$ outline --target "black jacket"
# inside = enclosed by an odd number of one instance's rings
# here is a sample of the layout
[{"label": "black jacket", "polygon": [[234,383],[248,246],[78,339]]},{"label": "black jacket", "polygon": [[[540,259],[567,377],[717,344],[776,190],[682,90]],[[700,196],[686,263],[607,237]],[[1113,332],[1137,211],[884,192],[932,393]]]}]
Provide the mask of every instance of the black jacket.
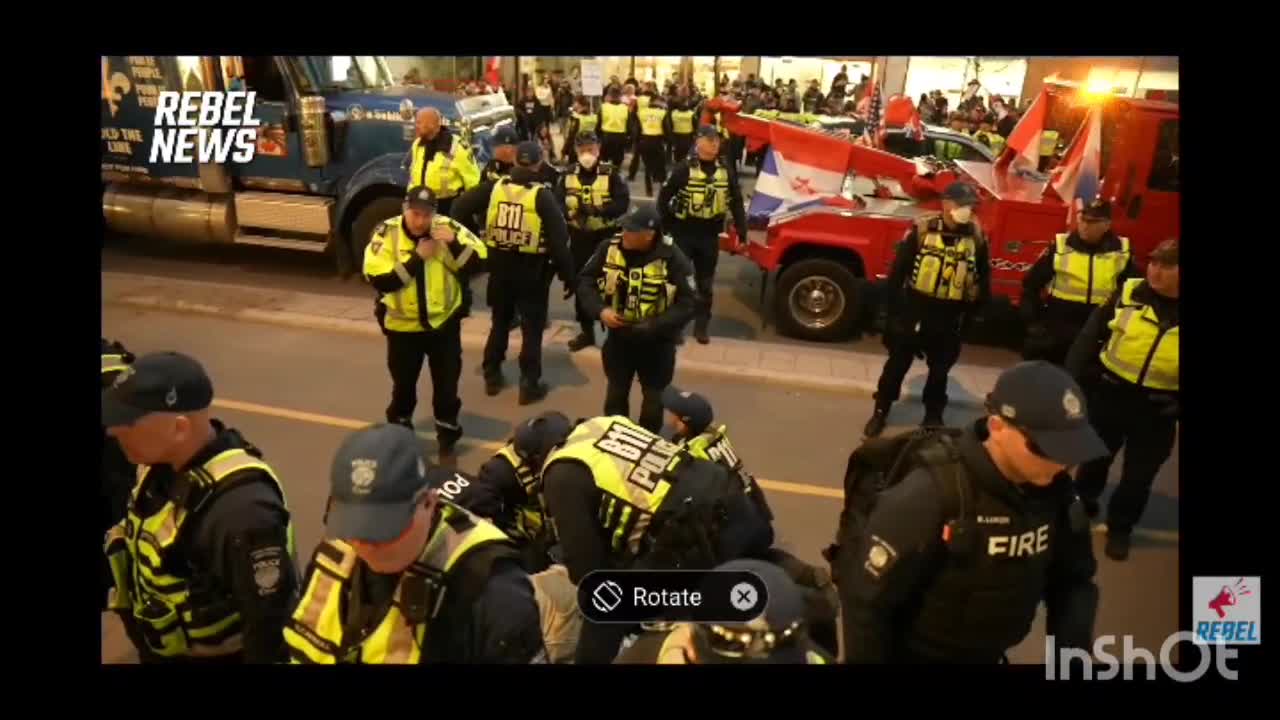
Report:
[{"label": "black jacket", "polygon": [[[600,172],[607,172],[609,179],[609,200],[599,211],[600,216],[607,221],[613,221],[625,214],[630,206],[630,193],[628,184],[623,180],[619,171],[610,164],[597,160],[596,166],[589,170],[583,169],[576,163],[570,166],[567,172],[559,176],[553,188],[554,197],[562,207],[567,209],[565,180],[570,175],[576,175],[583,186],[588,186],[595,182]],[[612,234],[616,230],[601,229],[603,233]],[[570,233],[577,229],[570,225]]]},{"label": "black jacket", "polygon": [[[725,220],[723,216],[709,220],[694,218],[676,219],[672,206],[672,200],[688,185],[690,170],[690,161],[677,162],[659,193],[657,207],[663,218],[664,224],[676,235],[717,236],[725,227]],[[747,235],[746,214],[736,169],[727,167],[729,179],[728,211],[731,215],[740,240],[745,242]],[[697,160],[704,174],[713,175],[719,162]]]},{"label": "black jacket", "polygon": [[[640,268],[659,257],[667,261],[668,282],[676,287],[675,299],[662,314],[642,322],[608,331],[628,339],[639,341],[649,339],[671,343],[681,329],[691,320],[695,309],[696,291],[693,264],[675,244],[669,244],[660,234],[653,248],[645,254],[622,250],[628,268]],[[600,243],[577,278],[577,294],[579,306],[590,318],[598,318],[606,307],[597,282],[603,275],[610,241]]]},{"label": "black jacket", "polygon": [[[567,288],[573,286],[573,263],[568,244],[568,233],[562,206],[557,202],[551,189],[547,188],[539,191],[535,201],[535,208],[542,224],[543,239],[549,251],[545,256],[490,249],[487,268],[493,277],[490,282],[516,283],[532,287],[545,281],[548,262]],[[458,221],[484,239],[489,206],[495,181],[485,180],[459,197],[451,208],[451,213]],[[511,170],[510,180],[527,188],[542,181],[541,177],[535,176],[527,169],[518,167]]]},{"label": "black jacket", "polygon": [[[991,293],[991,278],[989,245],[980,227],[975,223],[949,231],[961,235],[974,234],[978,240],[976,250],[977,267],[970,269],[977,274],[978,292],[974,303],[946,301],[925,297],[909,288],[920,243],[919,225],[914,223],[903,240],[899,243],[887,282],[887,308],[890,319],[909,324],[921,319],[933,319],[949,325],[955,319],[974,316],[988,300]],[[944,231],[944,241],[953,240],[953,236]]]},{"label": "black jacket", "polygon": [[[1065,369],[1084,387],[1094,387],[1099,379],[1108,375],[1122,388],[1132,389],[1159,403],[1178,403],[1181,394],[1174,391],[1158,391],[1137,387],[1113,375],[1101,364],[1100,355],[1111,335],[1108,325],[1115,316],[1115,309],[1120,299],[1122,287],[1105,304],[1095,309],[1071,346],[1065,362]],[[1145,281],[1134,291],[1133,300],[1151,305],[1162,327],[1174,327],[1179,325],[1179,300],[1159,295]]]},{"label": "black jacket", "polygon": [[[216,493],[198,513],[187,521],[175,549],[184,560],[193,585],[208,585],[212,594],[229,596],[243,618],[244,662],[249,663],[274,663],[287,658],[282,632],[296,601],[298,581],[294,560],[287,555],[287,527],[290,515],[268,475],[254,470],[261,482],[239,481],[235,487]],[[178,470],[164,466],[152,466],[145,491],[138,499],[140,514],[149,515],[173,498]],[[188,468],[196,468],[226,450],[238,447],[251,448],[238,433],[214,419],[216,438],[188,462]],[[273,587],[264,587],[255,580],[255,564],[268,560],[279,560],[280,577]],[[131,617],[123,617],[127,631],[136,638]]]},{"label": "black jacket", "polygon": [[987,438],[986,419],[979,419],[958,441],[969,496],[967,552],[956,554],[942,541],[943,527],[950,514],[939,483],[923,468],[911,472],[897,485],[883,492],[869,517],[863,537],[841,555],[841,591],[847,639],[846,662],[949,661],[995,662],[1029,633],[1041,599],[1047,606],[1047,633],[1056,636],[1058,647],[1090,648],[1098,596],[1092,540],[1068,476],[1062,475],[1049,487],[1016,486],[1001,475],[981,443]]},{"label": "black jacket", "polygon": [[[1084,326],[1096,305],[1066,301],[1050,296],[1042,297],[1055,275],[1054,262],[1056,255],[1053,247],[1053,245],[1041,256],[1023,279],[1020,310],[1027,323],[1044,323],[1053,333],[1069,337],[1074,336]],[[1089,245],[1080,239],[1077,232],[1073,231],[1068,237],[1067,245],[1074,250],[1089,254],[1094,254],[1119,251],[1121,247],[1119,237],[1109,232],[1097,245]],[[1126,279],[1141,276],[1130,255],[1129,263],[1116,280],[1118,288]]]}]

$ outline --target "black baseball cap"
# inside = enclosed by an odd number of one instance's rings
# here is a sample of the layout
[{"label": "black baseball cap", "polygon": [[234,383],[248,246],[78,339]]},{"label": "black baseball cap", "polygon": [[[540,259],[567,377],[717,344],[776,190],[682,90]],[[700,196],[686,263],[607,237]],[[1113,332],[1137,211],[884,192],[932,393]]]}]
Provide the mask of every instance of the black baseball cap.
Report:
[{"label": "black baseball cap", "polygon": [[330,505],[327,518],[328,534],[336,539],[383,543],[399,537],[409,526],[422,494],[428,488],[427,465],[421,441],[412,430],[397,424],[380,424],[357,431],[346,438],[336,453],[331,469]]},{"label": "black baseball cap", "polygon": [[591,131],[582,131],[576,134],[574,143],[575,147],[591,144],[598,144],[599,140],[595,133]]},{"label": "black baseball cap", "polygon": [[1173,266],[1179,265],[1179,240],[1175,239],[1168,239],[1159,244],[1150,255],[1150,260],[1166,265]]},{"label": "black baseball cap", "polygon": [[647,204],[639,206],[621,219],[622,230],[628,232],[635,232],[647,230],[657,230],[660,225],[660,216],[658,212],[652,205]]},{"label": "black baseball cap", "polygon": [[507,124],[494,131],[492,138],[494,146],[513,145],[518,144],[519,140],[516,130]]},{"label": "black baseball cap", "polygon": [[526,459],[544,459],[552,448],[562,443],[572,430],[573,424],[568,417],[558,411],[549,411],[521,423],[516,429],[513,435],[513,444],[518,455]]},{"label": "black baseball cap", "polygon": [[1080,212],[1085,217],[1094,219],[1109,220],[1112,218],[1112,207],[1110,202],[1099,198],[1092,201]]},{"label": "black baseball cap", "polygon": [[745,623],[704,623],[694,625],[693,642],[698,664],[813,664],[834,662],[811,639],[805,622],[806,606],[802,593],[794,581],[777,565],[758,559],[739,559],[722,564],[715,570],[729,572],[750,572],[763,581],[767,591],[767,602],[763,614]]},{"label": "black baseball cap", "polygon": [[963,182],[957,181],[949,185],[944,191],[942,197],[963,206],[974,206],[979,204],[979,196],[972,186]]},{"label": "black baseball cap", "polygon": [[120,372],[112,386],[104,390],[102,396],[102,426],[107,428],[131,425],[147,415],[154,413],[177,413],[201,411],[210,407],[213,399],[213,388],[210,378],[200,363],[187,355],[175,352],[160,352],[142,356]]},{"label": "black baseball cap", "polygon": [[1044,361],[1018,363],[1002,373],[987,398],[988,411],[1001,417],[1027,435],[1049,460],[1068,466],[1074,466],[1108,455],[1107,447],[1089,422],[1083,392],[1073,378],[1061,368]]},{"label": "black baseball cap", "polygon": [[425,186],[420,185],[410,188],[405,197],[405,203],[408,207],[425,212],[431,213],[436,210],[437,204],[435,194]]},{"label": "black baseball cap", "polygon": [[522,167],[532,167],[542,160],[543,156],[542,149],[538,143],[531,141],[524,141],[517,145],[516,152],[516,164]]},{"label": "black baseball cap", "polygon": [[721,137],[719,130],[715,126],[709,125],[701,125],[697,132],[697,137],[702,137],[720,139]]},{"label": "black baseball cap", "polygon": [[695,435],[702,433],[712,422],[714,418],[711,405],[702,395],[688,391],[683,391],[675,386],[668,386],[662,393],[661,400],[664,408],[674,413],[689,427],[691,433]]}]

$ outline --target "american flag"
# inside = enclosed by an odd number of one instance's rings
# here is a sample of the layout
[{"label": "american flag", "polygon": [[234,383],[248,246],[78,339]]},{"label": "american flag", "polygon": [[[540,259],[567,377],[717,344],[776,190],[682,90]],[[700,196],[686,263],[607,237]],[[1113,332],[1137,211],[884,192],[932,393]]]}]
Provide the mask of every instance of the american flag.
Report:
[{"label": "american flag", "polygon": [[869,93],[870,101],[867,120],[864,130],[863,139],[868,145],[874,146],[882,121],[882,98],[879,85],[873,81],[871,89]]}]

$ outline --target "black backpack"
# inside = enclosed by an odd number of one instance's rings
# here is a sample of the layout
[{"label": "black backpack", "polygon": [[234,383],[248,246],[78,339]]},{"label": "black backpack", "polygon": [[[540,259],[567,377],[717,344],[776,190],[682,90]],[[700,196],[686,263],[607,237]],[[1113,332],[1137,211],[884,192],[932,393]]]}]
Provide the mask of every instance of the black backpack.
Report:
[{"label": "black backpack", "polygon": [[844,505],[834,542],[822,551],[831,566],[833,578],[839,582],[839,556],[858,557],[867,521],[875,507],[881,492],[897,484],[913,470],[922,467],[929,468],[943,498],[947,520],[942,536],[952,552],[967,553],[973,533],[970,529],[971,490],[954,441],[964,432],[954,428],[923,428],[897,435],[866,440],[850,454],[844,479]]}]

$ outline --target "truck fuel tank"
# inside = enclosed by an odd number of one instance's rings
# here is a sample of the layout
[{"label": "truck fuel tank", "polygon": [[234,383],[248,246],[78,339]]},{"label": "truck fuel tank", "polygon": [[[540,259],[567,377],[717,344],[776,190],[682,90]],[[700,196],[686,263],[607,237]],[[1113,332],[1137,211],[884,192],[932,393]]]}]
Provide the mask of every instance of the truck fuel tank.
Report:
[{"label": "truck fuel tank", "polygon": [[103,210],[105,223],[109,229],[124,234],[160,238],[193,243],[229,243],[233,241],[236,224],[231,196],[211,196],[200,191],[166,188],[127,187],[113,183],[107,187],[103,196]]}]

